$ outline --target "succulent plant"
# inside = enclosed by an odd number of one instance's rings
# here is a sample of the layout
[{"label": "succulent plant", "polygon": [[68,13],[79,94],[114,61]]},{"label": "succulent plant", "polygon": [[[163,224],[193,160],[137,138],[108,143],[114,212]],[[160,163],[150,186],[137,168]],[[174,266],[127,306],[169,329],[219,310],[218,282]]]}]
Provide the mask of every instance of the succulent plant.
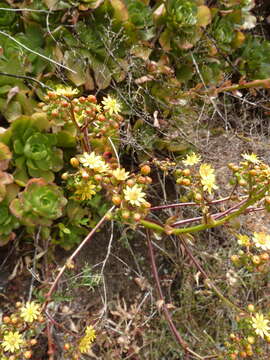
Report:
[{"label": "succulent plant", "polygon": [[269,61],[270,55],[270,43],[267,41],[262,41],[258,38],[259,39],[248,37],[245,46],[243,47],[243,51],[241,55],[241,59],[240,68],[243,74],[247,74],[246,73],[254,79],[265,79],[270,77],[270,65]]},{"label": "succulent plant", "polygon": [[30,177],[42,177],[48,181],[54,181],[54,173],[60,170],[63,165],[63,153],[61,149],[56,148],[57,140],[57,134],[46,133],[37,127],[37,123],[30,117],[21,117],[13,122],[10,131],[10,137],[9,141],[11,148],[13,151],[13,158],[16,169],[14,174],[14,178],[17,183],[22,186],[25,186]]},{"label": "succulent plant", "polygon": [[198,21],[197,16],[198,8],[195,2],[193,1],[187,0],[185,1],[181,0],[177,0],[175,1],[171,1],[168,7],[168,12],[169,26],[172,27],[178,31],[179,27],[184,28],[182,27],[186,28],[191,26],[196,25],[197,21]]},{"label": "succulent plant", "polygon": [[6,172],[5,170],[7,170],[10,161],[12,157],[12,155],[8,147],[4,143],[0,142],[0,202],[4,199],[6,195],[7,189],[6,190],[7,185],[12,184],[14,180],[12,175]]},{"label": "succulent plant", "polygon": [[1,246],[5,245],[8,241],[12,240],[15,236],[13,232],[13,230],[19,227],[20,223],[16,217],[10,212],[7,201],[2,201],[0,204],[0,246]]},{"label": "succulent plant", "polygon": [[[15,19],[16,17],[16,13],[11,11],[0,10],[0,28],[7,27],[13,24],[17,21]],[[5,8],[10,9],[10,6],[4,1],[0,1],[0,8]]]},{"label": "succulent plant", "polygon": [[66,198],[64,197],[61,189],[55,184],[46,182],[43,178],[32,178],[27,184],[25,190],[19,193],[18,197],[11,202],[10,207],[11,212],[26,226],[34,226],[38,225],[45,226],[50,226],[54,220],[62,216],[63,209],[67,202]]}]

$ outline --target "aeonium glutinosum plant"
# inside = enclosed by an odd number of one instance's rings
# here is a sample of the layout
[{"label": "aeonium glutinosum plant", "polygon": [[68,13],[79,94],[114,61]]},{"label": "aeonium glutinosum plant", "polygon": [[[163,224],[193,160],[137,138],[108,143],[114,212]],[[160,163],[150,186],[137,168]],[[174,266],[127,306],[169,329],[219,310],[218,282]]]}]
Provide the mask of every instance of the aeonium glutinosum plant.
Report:
[{"label": "aeonium glutinosum plant", "polygon": [[17,198],[12,200],[10,207],[13,214],[19,219],[21,223],[27,226],[51,226],[53,221],[62,216],[63,209],[67,202],[67,199],[63,195],[62,189],[55,184],[51,183],[47,183],[43,178],[32,178],[27,184],[24,190],[19,193]]},{"label": "aeonium glutinosum plant", "polygon": [[[181,161],[175,161],[155,159],[151,162],[141,164],[135,172],[129,172],[119,163],[118,146],[120,139],[119,130],[123,121],[120,103],[110,94],[99,103],[94,95],[75,97],[77,93],[71,89],[58,88],[54,91],[50,91],[39,108],[43,111],[28,117],[19,118],[1,135],[2,169],[8,175],[3,175],[2,196],[0,207],[2,214],[0,221],[0,234],[5,241],[10,240],[15,236],[14,230],[21,224],[31,235],[37,226],[46,229],[41,236],[49,235],[65,248],[71,248],[86,230],[94,227],[98,220],[93,211],[101,217],[111,205],[115,206],[109,219],[116,220],[134,229],[139,226],[161,233],[178,235],[194,233],[222,225],[241,214],[252,212],[262,208],[269,210],[270,168],[254,154],[243,154],[240,164],[229,164],[228,168],[232,171],[231,186],[228,196],[216,199],[215,196],[219,186],[213,165],[203,162],[201,155],[190,153]],[[147,194],[153,180],[150,176],[153,168],[166,174],[173,173],[182,198],[177,204],[152,206],[148,201]],[[232,260],[237,265],[247,265],[252,271],[259,266],[253,260],[259,258],[261,265],[267,264],[269,259],[268,235],[257,232],[254,236],[254,246],[238,235],[247,251]],[[247,311],[237,313],[240,320],[239,327],[246,330],[241,336],[258,336],[267,340],[269,329],[267,315],[259,311],[252,314]],[[153,220],[151,213],[169,207],[173,208],[191,206],[197,208],[198,214],[195,218],[178,220],[175,216],[170,217],[164,223]],[[234,356],[236,350],[251,352],[250,346],[245,337],[239,350],[229,344],[227,354]],[[232,305],[212,283],[211,287],[221,299]],[[89,335],[85,344],[86,351],[91,343]],[[105,204],[104,212],[99,214],[100,204]],[[63,158],[63,150],[66,145],[68,150]],[[6,347],[5,357],[11,350]],[[218,210],[221,203],[223,210]],[[65,350],[70,351],[68,344]],[[257,250],[263,250],[262,254]]]}]

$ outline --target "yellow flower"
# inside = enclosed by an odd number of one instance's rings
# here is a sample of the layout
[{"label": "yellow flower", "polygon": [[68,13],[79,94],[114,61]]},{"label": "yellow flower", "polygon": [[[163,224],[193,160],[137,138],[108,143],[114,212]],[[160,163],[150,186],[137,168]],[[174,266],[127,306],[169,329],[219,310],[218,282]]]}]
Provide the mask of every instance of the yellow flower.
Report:
[{"label": "yellow flower", "polygon": [[37,319],[40,315],[40,305],[35,303],[36,302],[29,302],[23,307],[22,307],[20,315],[24,320],[25,321],[30,323]]},{"label": "yellow flower", "polygon": [[11,332],[11,331],[4,335],[2,344],[1,345],[4,349],[4,351],[8,351],[12,353],[20,349],[21,345],[23,345],[24,341],[21,334],[20,335],[18,331],[15,332]]},{"label": "yellow flower", "polygon": [[124,194],[124,197],[131,205],[140,206],[142,202],[143,204],[145,201],[144,196],[146,195],[142,190],[136,183],[134,186],[130,187],[125,187],[127,188],[123,190]]},{"label": "yellow flower", "polygon": [[104,109],[108,111],[110,115],[117,114],[120,112],[121,108],[120,104],[119,104],[115,98],[112,98],[109,94],[106,99],[105,97],[104,100],[102,102]]},{"label": "yellow flower", "polygon": [[268,322],[270,322],[266,319],[264,319],[264,315],[262,314],[256,313],[255,316],[253,316],[251,320],[252,322],[252,327],[255,329],[255,333],[263,338],[265,337],[263,336],[270,336],[269,329],[270,331],[270,327],[268,326]]},{"label": "yellow flower", "polygon": [[247,153],[243,154],[242,155],[242,156],[245,160],[254,164],[257,164],[261,162],[258,158],[256,154],[253,153],[249,154],[245,154]]},{"label": "yellow flower", "polygon": [[242,246],[249,246],[250,244],[250,240],[248,236],[247,235],[243,235],[239,234],[237,236],[238,240],[238,244]]},{"label": "yellow flower", "polygon": [[79,351],[82,353],[88,353],[90,349],[90,347],[93,341],[95,340],[96,336],[95,330],[92,325],[88,326],[87,326],[84,337],[80,340],[79,345]]},{"label": "yellow flower", "polygon": [[129,172],[125,172],[125,169],[122,169],[118,168],[112,171],[112,175],[114,176],[116,180],[121,181],[123,181],[127,179],[129,175]]},{"label": "yellow flower", "polygon": [[270,250],[270,236],[263,232],[254,232],[253,238],[252,238],[255,244],[255,246],[260,248],[264,250]]},{"label": "yellow flower", "polygon": [[73,89],[73,88],[69,86],[67,87],[60,85],[58,86],[57,86],[54,92],[58,95],[61,96],[65,96],[70,98],[78,94],[79,92],[79,90],[77,89]]},{"label": "yellow flower", "polygon": [[77,190],[75,192],[75,196],[76,194],[78,199],[82,201],[91,199],[93,195],[97,194],[96,193],[95,188],[96,190],[96,186],[89,181],[90,182],[85,183],[81,183],[77,185],[76,186]]},{"label": "yellow flower", "polygon": [[196,164],[201,161],[201,159],[200,155],[195,154],[197,153],[192,152],[191,154],[187,155],[185,160],[183,160],[183,164],[186,166],[191,166]]},{"label": "yellow flower", "polygon": [[213,189],[214,190],[218,188],[215,183],[215,178],[214,169],[208,164],[203,164],[200,166],[199,173],[201,177],[201,183],[203,186],[203,190],[206,191],[208,191],[210,195]]},{"label": "yellow flower", "polygon": [[97,155],[93,152],[92,152],[89,154],[85,152],[83,155],[79,156],[78,157],[79,161],[83,164],[84,167],[87,167],[94,170],[94,171],[102,173],[107,171],[108,170],[108,166],[102,158],[101,156]]}]

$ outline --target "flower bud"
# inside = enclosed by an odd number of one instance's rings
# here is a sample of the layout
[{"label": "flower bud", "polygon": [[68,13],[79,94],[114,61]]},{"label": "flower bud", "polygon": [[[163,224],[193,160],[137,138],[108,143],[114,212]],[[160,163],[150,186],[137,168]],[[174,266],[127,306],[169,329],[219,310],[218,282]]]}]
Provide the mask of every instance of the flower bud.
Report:
[{"label": "flower bud", "polygon": [[265,336],[265,341],[266,339],[267,343],[270,343],[270,336],[268,335],[269,336]]},{"label": "flower bud", "polygon": [[69,176],[70,175],[66,172],[61,175],[62,180],[67,180]]},{"label": "flower bud", "polygon": [[[255,308],[253,304],[249,304],[247,307],[248,311],[250,312],[254,312],[255,310]],[[251,344],[253,343],[251,342],[250,342]]]},{"label": "flower bud", "polygon": [[69,350],[70,348],[70,344],[69,343],[65,343],[64,346],[64,350]]},{"label": "flower bud", "polygon": [[185,179],[182,180],[182,185],[186,186],[190,186],[191,182],[190,179],[185,178]]},{"label": "flower bud", "polygon": [[79,160],[77,158],[73,157],[70,159],[70,164],[75,168],[79,167]]},{"label": "flower bud", "polygon": [[140,168],[140,172],[144,175],[149,175],[151,171],[151,169],[149,165],[145,165]]},{"label": "flower bud", "polygon": [[12,317],[11,319],[11,323],[15,325],[16,324],[18,323],[18,318],[16,317]]},{"label": "flower bud", "polygon": [[238,255],[232,255],[231,257],[231,261],[235,264],[239,263],[239,259],[240,260]]},{"label": "flower bud", "polygon": [[255,343],[255,337],[253,336],[248,336],[247,339],[248,343],[252,345]]},{"label": "flower bud", "polygon": [[33,346],[37,344],[37,340],[35,339],[31,339],[30,342],[31,345]]},{"label": "flower bud", "polygon": [[81,172],[82,177],[84,180],[88,180],[90,176],[87,171],[83,170],[82,169],[82,174]]},{"label": "flower bud", "polygon": [[100,174],[96,174],[94,177],[95,181],[100,182],[102,180],[102,176]]},{"label": "flower bud", "polygon": [[137,222],[141,220],[141,215],[138,213],[134,213],[133,215],[133,219]]},{"label": "flower bud", "polygon": [[92,103],[97,103],[97,100],[95,96],[93,95],[89,95],[87,98],[88,101]]},{"label": "flower bud", "polygon": [[252,255],[252,260],[253,264],[258,265],[261,263],[261,260],[259,256],[255,255],[253,257]]},{"label": "flower bud", "polygon": [[137,182],[141,184],[145,184],[146,182],[146,178],[142,176],[140,176],[137,178]]},{"label": "flower bud", "polygon": [[23,355],[25,359],[30,359],[32,356],[32,352],[28,350],[29,351],[25,351]]},{"label": "flower bud", "polygon": [[3,322],[7,324],[11,322],[11,318],[8,316],[4,316],[3,318]]},{"label": "flower bud", "polygon": [[97,116],[97,120],[103,122],[107,121],[106,120],[106,117],[102,114],[100,114]]},{"label": "flower bud", "polygon": [[247,183],[244,179],[240,179],[239,181],[239,185],[242,186],[246,186],[247,184]]},{"label": "flower bud", "polygon": [[266,196],[265,199],[265,203],[269,204],[270,206],[270,196]]},{"label": "flower bud", "polygon": [[69,103],[65,100],[64,99],[61,103],[61,106],[65,108],[67,108],[69,105]]},{"label": "flower bud", "polygon": [[119,206],[121,204],[122,200],[120,196],[119,195],[115,195],[112,197],[112,201],[114,205]]},{"label": "flower bud", "polygon": [[121,215],[124,220],[128,220],[130,216],[130,212],[127,210],[123,210],[125,211],[122,211]]},{"label": "flower bud", "polygon": [[200,193],[196,193],[195,195],[194,193],[194,197],[195,201],[199,202],[202,201],[203,198],[201,194]]},{"label": "flower bud", "polygon": [[182,173],[183,173],[184,176],[190,176],[190,172],[191,173],[189,169],[184,169]]},{"label": "flower bud", "polygon": [[126,183],[127,185],[127,186],[131,187],[135,185],[135,181],[131,179],[128,179]]},{"label": "flower bud", "polygon": [[268,253],[264,253],[260,255],[261,260],[264,261],[268,261],[269,259],[269,254]]},{"label": "flower bud", "polygon": [[54,109],[53,111],[52,109],[51,116],[56,117],[59,115],[59,111],[56,109]]},{"label": "flower bud", "polygon": [[255,169],[251,169],[249,172],[249,175],[254,176],[258,175],[257,174],[257,171]]},{"label": "flower bud", "polygon": [[152,204],[146,201],[142,204],[145,208],[151,208],[152,205],[150,205]]},{"label": "flower bud", "polygon": [[247,357],[247,353],[245,351],[241,351],[239,354],[240,357],[242,358],[246,358]]}]

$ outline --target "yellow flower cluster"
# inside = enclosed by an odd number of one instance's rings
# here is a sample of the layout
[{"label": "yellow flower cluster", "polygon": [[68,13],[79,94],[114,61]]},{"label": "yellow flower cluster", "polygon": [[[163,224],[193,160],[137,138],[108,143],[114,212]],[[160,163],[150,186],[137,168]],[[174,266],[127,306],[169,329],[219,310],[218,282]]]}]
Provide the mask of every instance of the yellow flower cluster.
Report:
[{"label": "yellow flower cluster", "polygon": [[257,155],[253,153],[249,154],[245,154],[247,153],[243,154],[242,153],[242,157],[247,161],[253,164],[259,164],[260,162],[260,161],[257,156]]},{"label": "yellow flower cluster", "polygon": [[90,200],[92,197],[92,196],[96,194],[96,185],[95,185],[89,181],[85,183],[81,183],[77,185],[76,184],[76,189],[75,194],[76,198],[82,201],[86,200]]},{"label": "yellow flower cluster", "polygon": [[79,90],[71,87],[70,86],[66,86],[58,85],[55,90],[54,93],[59,96],[64,96],[70,98],[78,94],[79,92]]},{"label": "yellow flower cluster", "polygon": [[125,200],[129,202],[131,205],[138,206],[145,202],[145,198],[144,198],[146,194],[142,191],[141,187],[139,187],[136,183],[135,185],[131,187],[127,186],[123,191]]},{"label": "yellow flower cluster", "polygon": [[246,235],[238,234],[237,236],[238,240],[238,244],[241,246],[249,246],[250,244],[250,240],[248,236]]},{"label": "yellow flower cluster", "polygon": [[25,321],[31,323],[35,320],[37,320],[40,315],[40,305],[34,302],[27,302],[25,306],[21,308],[21,311],[20,315],[23,319]]},{"label": "yellow flower cluster", "polygon": [[118,168],[112,171],[112,175],[114,176],[116,180],[120,181],[124,181],[128,178],[129,174],[129,172],[126,172],[125,169],[121,168],[123,169]]},{"label": "yellow flower cluster", "polygon": [[192,166],[200,162],[201,160],[201,156],[196,154],[197,153],[192,152],[191,154],[187,155],[185,160],[183,160],[183,164],[186,166]]},{"label": "yellow flower cluster", "polygon": [[254,232],[253,238],[252,239],[255,244],[255,246],[262,249],[263,250],[270,250],[270,235],[269,235],[264,232]]},{"label": "yellow flower cluster", "polygon": [[110,115],[117,114],[121,111],[121,107],[117,100],[109,95],[107,97],[103,99],[102,103],[105,111],[109,111],[108,112]]},{"label": "yellow flower cluster", "polygon": [[259,313],[256,313],[251,319],[251,323],[253,328],[254,328],[256,334],[264,338],[264,336],[270,336],[269,330],[270,330],[269,324],[269,320],[265,319],[263,314]]},{"label": "yellow flower cluster", "polygon": [[81,353],[88,353],[92,344],[96,337],[95,329],[90,325],[91,326],[87,326],[84,337],[80,340],[78,348]]},{"label": "yellow flower cluster", "polygon": [[201,183],[203,186],[203,190],[208,192],[210,195],[212,192],[212,190],[214,190],[218,188],[215,183],[215,175],[214,170],[211,166],[210,164],[202,164],[200,167],[199,172],[201,179]]},{"label": "yellow flower cluster", "polygon": [[11,331],[4,335],[2,344],[1,345],[4,350],[4,351],[8,351],[12,353],[13,353],[20,349],[24,342],[22,335],[17,331],[13,332]]},{"label": "yellow flower cluster", "polygon": [[79,161],[81,162],[84,167],[89,168],[95,171],[96,172],[103,173],[107,171],[108,171],[108,166],[102,158],[101,156],[97,155],[93,152],[92,152],[89,154],[85,152],[84,151],[83,155],[78,156]]}]

